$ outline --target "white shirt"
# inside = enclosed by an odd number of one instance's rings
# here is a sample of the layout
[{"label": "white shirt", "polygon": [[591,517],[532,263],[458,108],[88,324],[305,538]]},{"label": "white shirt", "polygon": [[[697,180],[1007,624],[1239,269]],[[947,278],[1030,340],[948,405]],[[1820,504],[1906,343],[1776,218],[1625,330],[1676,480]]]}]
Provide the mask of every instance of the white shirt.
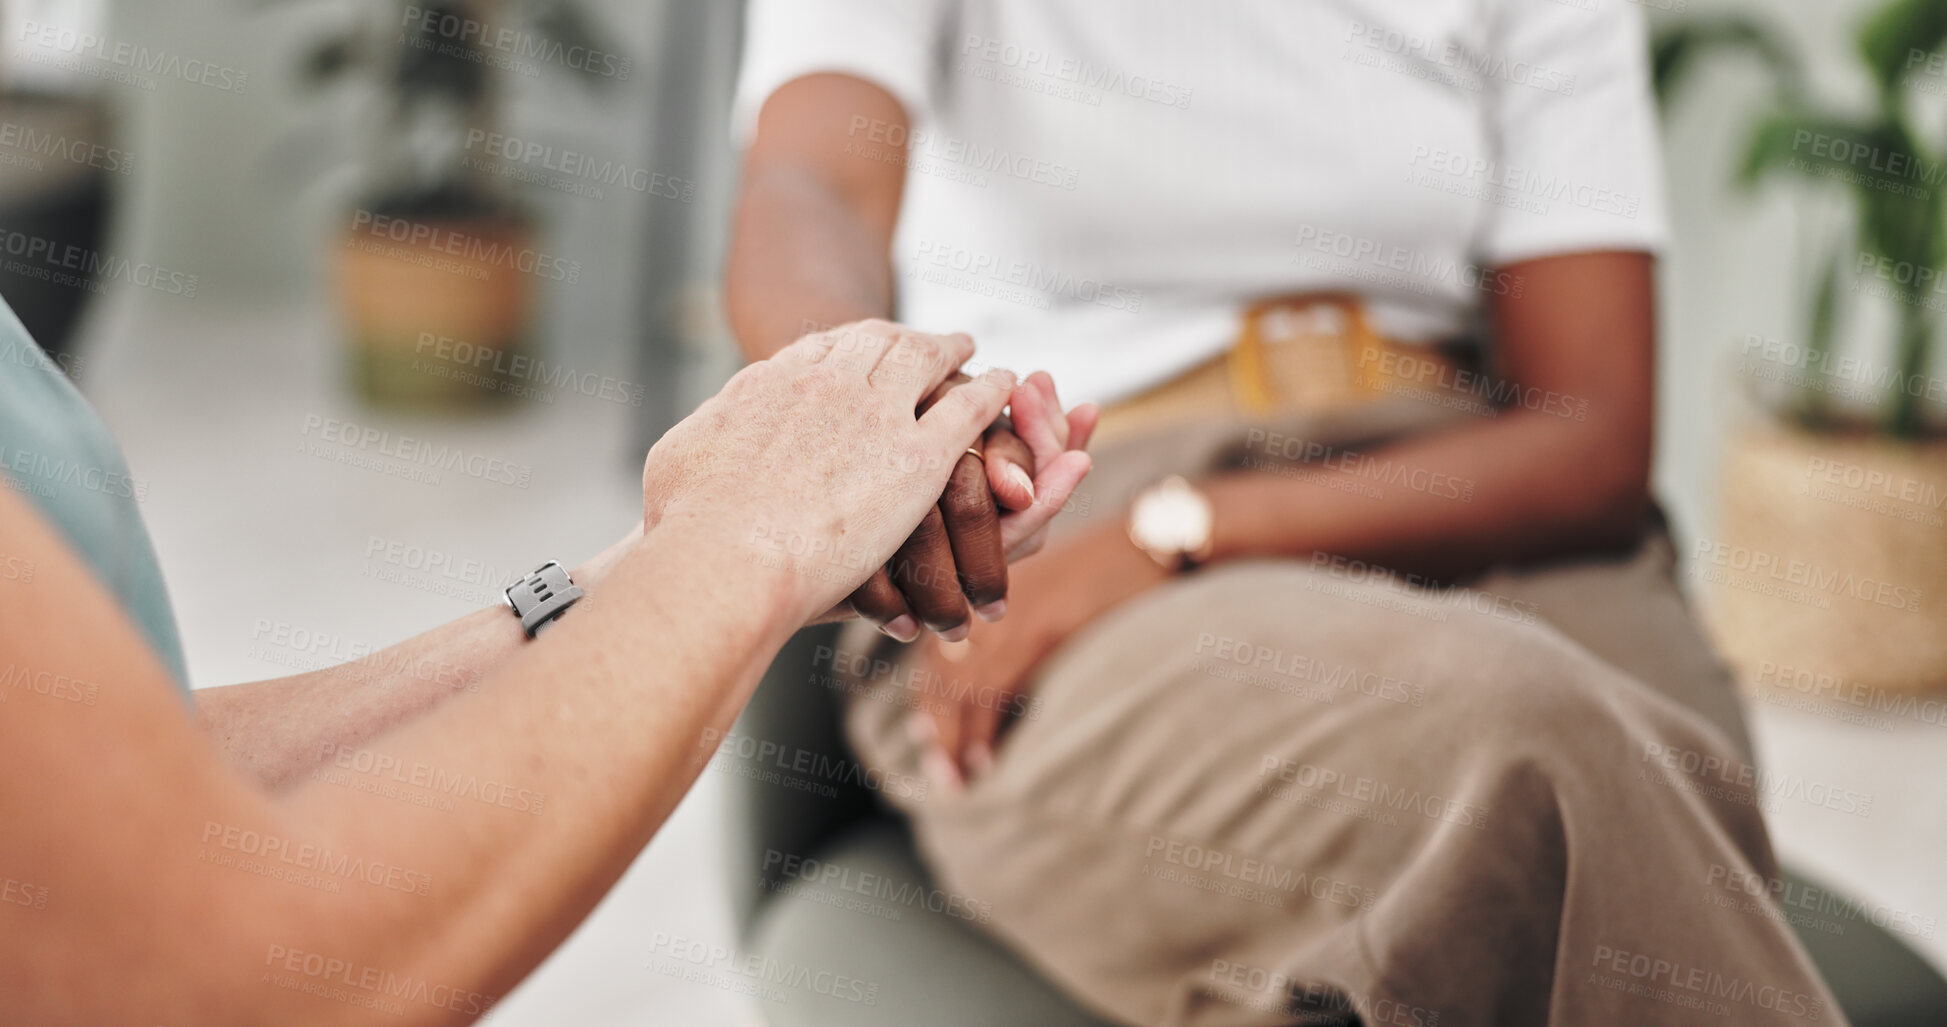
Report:
[{"label": "white shirt", "polygon": [[856,118],[843,145],[855,158],[905,164],[907,189],[895,246],[900,319],[921,329],[972,333],[984,364],[1053,372],[1067,401],[1110,401],[1162,382],[1226,349],[1236,335],[1240,310],[1255,299],[1327,289],[1360,293],[1382,334],[1412,342],[1463,334],[1484,294],[1522,289],[1520,278],[1494,269],[1525,259],[1580,250],[1658,250],[1667,235],[1642,16],[1624,0],[753,0],[736,113],[738,134],[747,139],[763,101],[784,82],[815,72],[847,72],[885,87],[909,112],[913,139]]}]

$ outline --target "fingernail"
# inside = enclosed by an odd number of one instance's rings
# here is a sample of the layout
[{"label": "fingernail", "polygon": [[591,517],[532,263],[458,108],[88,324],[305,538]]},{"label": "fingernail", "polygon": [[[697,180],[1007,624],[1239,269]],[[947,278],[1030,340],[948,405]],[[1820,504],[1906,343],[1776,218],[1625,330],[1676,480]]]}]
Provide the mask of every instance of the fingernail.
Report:
[{"label": "fingernail", "polygon": [[940,656],[948,663],[958,664],[965,661],[971,653],[972,646],[965,642],[951,642],[943,639],[939,649]]},{"label": "fingernail", "polygon": [[983,778],[992,770],[994,762],[994,755],[990,746],[984,743],[977,743],[970,747],[967,756],[968,767],[973,778]]},{"label": "fingernail", "polygon": [[1003,599],[981,606],[975,607],[973,612],[985,622],[992,623],[1000,621],[1005,615],[1007,607],[1007,600]]},{"label": "fingernail", "polygon": [[970,625],[966,622],[938,633],[942,641],[950,643],[957,643],[965,640],[970,635]]},{"label": "fingernail", "polygon": [[941,750],[935,748],[924,751],[921,758],[921,767],[926,776],[944,789],[950,791],[957,791],[964,785],[964,781],[957,767],[945,755]]},{"label": "fingernail", "polygon": [[1034,488],[1032,480],[1024,470],[1017,466],[1009,466],[1007,470],[1008,480],[1024,491],[1032,502],[1034,495]]},{"label": "fingernail", "polygon": [[901,615],[896,619],[881,626],[880,630],[885,634],[902,643],[912,643],[919,637],[920,629],[915,619],[910,615]]}]

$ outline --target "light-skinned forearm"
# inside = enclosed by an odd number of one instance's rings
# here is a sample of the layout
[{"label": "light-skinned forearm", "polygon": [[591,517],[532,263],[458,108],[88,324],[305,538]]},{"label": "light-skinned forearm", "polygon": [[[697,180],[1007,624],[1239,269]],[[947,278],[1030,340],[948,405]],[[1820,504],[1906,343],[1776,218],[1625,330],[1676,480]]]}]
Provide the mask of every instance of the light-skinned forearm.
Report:
[{"label": "light-skinned forearm", "polygon": [[[772,653],[804,617],[806,581],[738,557],[748,539],[676,511],[626,555],[602,593],[486,678],[479,693],[462,695],[371,745],[374,753],[457,780],[496,782],[496,796],[517,788],[545,802],[512,808],[471,786],[442,809],[362,786],[384,780],[316,781],[275,796],[242,777],[177,721],[186,714],[138,633],[45,523],[0,494],[0,547],[37,554],[36,603],[10,599],[0,645],[29,663],[100,683],[96,705],[6,703],[0,725],[8,764],[46,772],[0,775],[0,804],[35,832],[0,844],[5,873],[48,886],[54,900],[44,912],[0,906],[0,1010],[33,1023],[214,1022],[369,1022],[369,1010],[281,985],[288,953],[427,985],[467,996],[501,996],[583,917],[673,808],[708,756],[708,731],[726,728]],[[449,1023],[471,1018],[466,1012],[410,1000],[397,1023]]]},{"label": "light-skinned forearm", "polygon": [[[540,816],[472,800],[438,812],[325,783],[308,783],[273,801],[229,789],[226,801],[196,819],[419,873],[432,883],[426,894],[357,885],[354,894],[321,893],[243,874],[193,873],[195,866],[149,865],[148,878],[195,889],[183,899],[200,911],[183,941],[197,952],[197,1007],[215,1003],[238,1022],[359,1021],[362,1011],[259,983],[264,972],[278,973],[273,953],[299,951],[471,993],[501,996],[546,956],[588,912],[675,807],[754,686],[771,655],[806,615],[787,576],[750,564],[750,573],[725,576],[721,554],[736,543],[678,516],[667,519],[621,562],[602,593],[486,679],[480,694],[459,697],[372,745],[376,754],[457,777],[515,784],[547,799]],[[408,1003],[404,1023],[447,1023],[470,1018],[448,1010]],[[212,828],[183,822],[178,833],[206,833]]]},{"label": "light-skinned forearm", "polygon": [[[0,489],[0,552],[32,554],[34,581],[0,589],[0,649],[46,680],[58,676],[91,702],[7,704],[0,731],[0,804],[19,831],[0,832],[0,870],[56,897],[43,911],[0,907],[0,1017],[38,1023],[209,1022],[369,1022],[368,1000],[398,998],[399,1023],[447,1023],[475,1017],[530,970],[593,906],[677,804],[786,636],[857,584],[857,570],[887,558],[944,491],[954,459],[1000,412],[1019,382],[999,371],[952,391],[919,417],[912,412],[939,379],[875,375],[879,362],[949,372],[973,355],[967,338],[869,329],[814,338],[745,370],[657,442],[644,466],[645,533],[592,597],[482,683],[366,746],[375,762],[273,794],[239,775],[199,734],[140,633],[49,523],[17,496]],[[805,540],[808,551],[852,556],[808,562],[776,557],[756,540],[774,536]]]},{"label": "light-skinned forearm", "polygon": [[471,983],[490,994],[504,993],[563,939],[614,881],[675,807],[748,697],[771,656],[811,611],[793,605],[790,582],[752,562],[749,575],[724,576],[719,554],[735,543],[668,518],[623,563],[602,594],[487,682],[494,701],[459,700],[384,742],[385,751],[406,760],[499,780],[512,780],[547,796],[545,830],[516,822],[520,814],[476,803],[446,823],[398,803],[358,801],[340,789],[314,785],[291,795],[288,803],[344,850],[407,862],[440,853],[430,872],[439,885],[430,896],[393,895],[323,929],[319,942],[436,980]]},{"label": "light-skinned forearm", "polygon": [[[457,694],[478,690],[483,679],[520,651],[528,640],[506,608],[495,607],[477,611],[353,662],[303,674],[257,682],[200,690],[195,697],[199,722],[240,771],[274,790],[282,789],[330,759],[419,716]],[[640,535],[640,528],[615,546],[572,570],[572,578],[592,596],[609,571]]]}]

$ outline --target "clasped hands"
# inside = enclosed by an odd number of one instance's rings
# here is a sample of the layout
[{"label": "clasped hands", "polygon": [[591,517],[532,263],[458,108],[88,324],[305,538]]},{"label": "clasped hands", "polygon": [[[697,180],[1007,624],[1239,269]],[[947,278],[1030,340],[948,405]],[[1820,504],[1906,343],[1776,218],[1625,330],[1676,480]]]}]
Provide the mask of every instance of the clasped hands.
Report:
[{"label": "clasped hands", "polygon": [[[1040,549],[1049,526],[1092,466],[1084,448],[1100,415],[1089,403],[1064,413],[1051,378],[1040,372],[1022,381],[1001,370],[970,378],[961,371],[975,350],[970,337],[930,335],[885,322],[866,321],[811,335],[746,368],[655,445],[645,463],[643,532],[680,532],[685,548],[729,554],[741,571],[724,583],[779,631],[858,614],[901,641],[917,640],[922,625],[939,636],[920,656],[937,677],[945,650],[968,638],[974,613],[990,623],[973,638],[974,656],[954,676],[973,674],[985,690],[1012,695],[1067,629],[1102,608],[1093,598],[1068,594],[1092,577],[1091,564],[1112,568],[1128,553],[1096,556],[1064,545],[1054,577],[1037,572],[1006,623],[1009,564]],[[954,782],[985,769],[1000,725],[999,706],[949,702],[922,713],[915,725],[928,729],[928,773]]]},{"label": "clasped hands", "polygon": [[[644,531],[681,521],[697,542],[747,553],[753,569],[791,571],[774,582],[787,603],[820,602],[800,623],[856,614],[909,642],[926,626],[946,638],[965,638],[973,609],[990,621],[1004,614],[1009,561],[1033,553],[1091,465],[1083,448],[1097,418],[1092,404],[1062,412],[1052,379],[1041,373],[1022,381],[1001,370],[970,378],[961,371],[975,350],[968,335],[932,335],[882,321],[863,321],[807,336],[743,370],[653,447],[644,470]],[[817,567],[794,567],[791,560],[761,559],[761,543],[788,540],[786,556],[801,549],[826,555]]]},{"label": "clasped hands", "polygon": [[[848,598],[851,610],[900,642],[915,642],[923,625],[950,643],[964,640],[970,631],[970,612],[991,623],[1005,616],[1009,564],[1041,549],[1049,526],[1089,468],[1082,454],[1099,416],[1092,403],[1063,412],[1052,377],[1039,371],[1017,385],[1008,398],[1010,414],[987,427],[980,442],[958,458],[941,499],[888,562]],[[958,372],[922,404],[922,412],[951,390],[972,380]]]}]

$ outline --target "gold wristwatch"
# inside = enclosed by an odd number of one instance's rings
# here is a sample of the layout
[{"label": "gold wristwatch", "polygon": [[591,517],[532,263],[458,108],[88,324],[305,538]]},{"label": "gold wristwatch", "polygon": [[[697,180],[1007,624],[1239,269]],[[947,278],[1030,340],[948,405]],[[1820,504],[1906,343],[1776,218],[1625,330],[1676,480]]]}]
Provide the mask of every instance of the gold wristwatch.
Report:
[{"label": "gold wristwatch", "polygon": [[1166,569],[1174,573],[1193,569],[1210,559],[1213,540],[1214,514],[1208,498],[1183,476],[1172,476],[1138,494],[1130,509],[1127,528],[1130,540]]}]

